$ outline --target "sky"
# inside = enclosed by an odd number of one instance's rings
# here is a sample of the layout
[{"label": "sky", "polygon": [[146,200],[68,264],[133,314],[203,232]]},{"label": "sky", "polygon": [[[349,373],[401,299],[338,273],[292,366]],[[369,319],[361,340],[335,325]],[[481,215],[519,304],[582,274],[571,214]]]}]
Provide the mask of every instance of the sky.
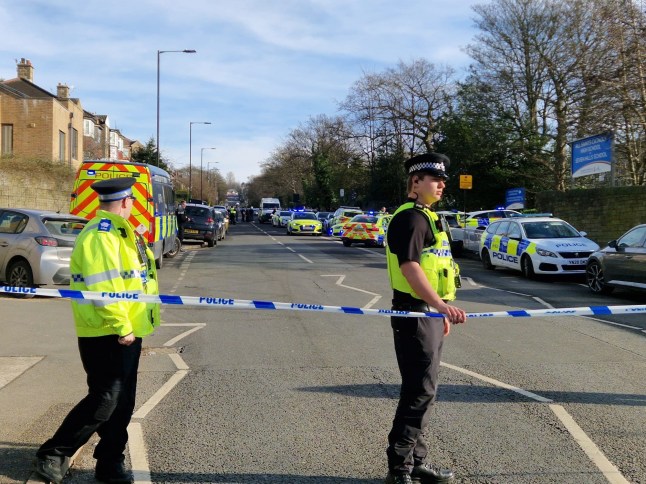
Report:
[{"label": "sky", "polygon": [[85,111],[108,115],[113,128],[118,128],[124,136],[144,142],[156,135],[157,51],[195,49],[195,54],[169,52],[160,54],[160,151],[175,167],[198,166],[202,157],[205,170],[217,168],[224,176],[231,171],[239,183],[261,173],[261,166],[292,130],[318,114],[335,115],[353,84],[366,73],[381,72],[399,63],[424,58],[435,64],[452,66],[460,76],[470,62],[464,49],[475,37],[472,6],[485,0],[122,0],[73,2],[56,0],[0,0],[0,79],[16,78],[16,64],[22,57],[32,61],[35,84],[55,94],[58,82],[71,86],[71,97],[79,98]]}]

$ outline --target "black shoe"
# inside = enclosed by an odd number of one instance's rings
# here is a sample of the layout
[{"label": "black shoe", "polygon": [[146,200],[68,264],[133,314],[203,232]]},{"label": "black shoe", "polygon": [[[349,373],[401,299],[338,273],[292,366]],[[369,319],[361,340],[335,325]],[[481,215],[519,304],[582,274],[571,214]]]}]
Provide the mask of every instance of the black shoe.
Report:
[{"label": "black shoe", "polygon": [[385,484],[413,484],[410,474],[406,473],[398,473],[388,472],[385,482]]},{"label": "black shoe", "polygon": [[112,484],[129,484],[134,482],[132,473],[126,470],[123,461],[106,461],[98,460],[96,465],[95,474],[95,478],[99,481]]},{"label": "black shoe", "polygon": [[50,456],[45,456],[43,457],[38,457],[36,462],[35,471],[42,477],[55,484],[60,484],[62,481],[66,473],[69,466],[65,466],[65,461],[61,464],[61,458]]},{"label": "black shoe", "polygon": [[429,464],[421,464],[413,467],[411,473],[411,477],[418,480],[421,484],[442,484],[451,482],[454,477],[453,471],[449,469],[442,469]]}]

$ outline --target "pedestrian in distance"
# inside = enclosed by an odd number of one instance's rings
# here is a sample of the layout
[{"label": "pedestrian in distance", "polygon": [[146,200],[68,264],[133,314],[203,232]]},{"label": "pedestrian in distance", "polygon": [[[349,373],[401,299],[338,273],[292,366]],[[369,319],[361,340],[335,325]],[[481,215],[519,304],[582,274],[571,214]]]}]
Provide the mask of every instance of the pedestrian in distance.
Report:
[{"label": "pedestrian in distance", "polygon": [[[106,301],[72,300],[72,307],[81,361],[87,375],[88,393],[69,413],[53,436],[37,450],[36,472],[53,483],[60,483],[68,470],[71,456],[96,432],[100,439],[94,451],[96,461],[95,476],[97,480],[109,483],[129,483],[134,479],[124,465],[124,452],[128,439],[127,429],[135,406],[138,367],[142,345],[142,337],[152,333],[160,323],[159,305],[125,300],[120,298]],[[158,283],[153,254],[142,237],[136,232],[128,220],[133,204],[132,186],[137,179],[128,177],[100,181],[91,185],[99,197],[99,210],[78,236],[72,254],[70,264],[71,279],[70,288],[74,290],[112,293],[133,292],[144,294],[158,294]]]},{"label": "pedestrian in distance", "polygon": [[419,318],[391,317],[395,351],[402,382],[399,401],[388,440],[387,456],[388,466],[387,484],[434,483],[447,483],[453,479],[453,472],[425,462],[429,448],[421,436],[430,420],[430,409],[436,398],[440,361],[444,337],[448,336],[451,324],[465,323],[465,311],[447,303],[456,298],[456,289],[459,285],[459,269],[452,259],[448,237],[431,206],[442,198],[448,176],[446,170],[450,163],[447,156],[435,152],[412,157],[406,163],[408,200],[395,211],[387,229],[387,264],[390,283],[393,290],[392,310],[442,313],[444,318]]},{"label": "pedestrian in distance", "polygon": [[184,235],[185,225],[188,221],[188,217],[186,214],[186,201],[182,200],[178,206],[176,213],[177,222],[178,228],[178,237],[180,241],[180,251],[183,252],[186,250],[183,247]]}]

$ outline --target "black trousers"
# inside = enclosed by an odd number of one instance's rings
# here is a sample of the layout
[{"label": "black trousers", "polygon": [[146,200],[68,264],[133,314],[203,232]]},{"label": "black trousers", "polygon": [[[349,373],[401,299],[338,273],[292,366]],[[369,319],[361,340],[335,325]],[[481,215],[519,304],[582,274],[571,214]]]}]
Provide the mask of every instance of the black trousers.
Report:
[{"label": "black trousers", "polygon": [[138,366],[141,352],[142,341],[139,337],[129,346],[119,345],[117,335],[78,338],[78,345],[83,366],[87,375],[88,393],[70,412],[52,438],[45,442],[36,453],[38,457],[59,457],[62,463],[65,457],[70,457],[87,442],[94,432],[98,433],[100,440],[94,451],[94,457],[99,460],[112,462],[121,461],[128,440],[127,427],[130,422],[135,404]]},{"label": "black trousers", "polygon": [[391,317],[391,325],[393,329],[395,350],[402,381],[399,401],[392,427],[388,437],[389,444],[387,452],[389,470],[397,472],[405,471],[410,472],[413,466],[423,462],[428,452],[427,446],[421,436],[428,424],[431,406],[435,400],[443,341],[443,320],[439,318],[411,318]]},{"label": "black trousers", "polygon": [[184,234],[185,230],[184,228],[184,224],[178,224],[178,233],[177,235],[181,243],[183,243],[184,239]]}]

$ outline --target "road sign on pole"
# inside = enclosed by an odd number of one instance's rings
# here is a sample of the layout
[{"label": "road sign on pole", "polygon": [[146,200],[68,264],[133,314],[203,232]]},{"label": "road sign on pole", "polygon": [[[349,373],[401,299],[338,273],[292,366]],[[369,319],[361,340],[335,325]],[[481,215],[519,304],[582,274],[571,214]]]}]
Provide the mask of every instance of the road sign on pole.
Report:
[{"label": "road sign on pole", "polygon": [[472,175],[460,175],[460,184],[459,188],[462,189],[472,189]]}]

